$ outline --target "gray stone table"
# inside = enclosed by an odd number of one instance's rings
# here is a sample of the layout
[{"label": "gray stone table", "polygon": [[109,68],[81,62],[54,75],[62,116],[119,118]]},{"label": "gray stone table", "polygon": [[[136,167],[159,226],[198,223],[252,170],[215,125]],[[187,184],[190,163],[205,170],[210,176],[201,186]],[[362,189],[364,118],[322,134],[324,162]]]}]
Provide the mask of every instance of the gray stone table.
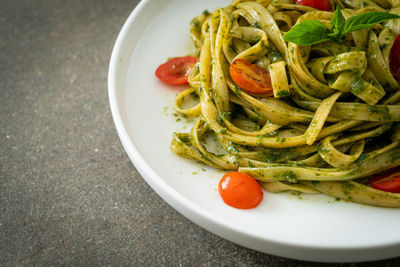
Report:
[{"label": "gray stone table", "polygon": [[[168,205],[147,185],[131,163],[123,149],[115,131],[108,103],[107,86],[107,72],[110,55],[114,42],[123,23],[138,1],[130,0],[7,0],[0,0],[0,223],[0,265],[95,265],[188,266],[192,265],[259,266],[319,266],[319,264],[296,261],[268,255],[241,247],[212,234],[192,223]],[[400,266],[400,258],[372,263],[354,264],[350,266]]]}]

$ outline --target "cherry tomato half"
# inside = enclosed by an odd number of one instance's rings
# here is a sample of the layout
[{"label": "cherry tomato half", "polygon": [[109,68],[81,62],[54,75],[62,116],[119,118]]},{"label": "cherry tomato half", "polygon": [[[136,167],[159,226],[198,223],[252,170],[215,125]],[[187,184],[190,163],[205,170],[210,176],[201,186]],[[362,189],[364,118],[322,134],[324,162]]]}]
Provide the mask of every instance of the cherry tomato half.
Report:
[{"label": "cherry tomato half", "polygon": [[325,11],[330,11],[331,8],[329,0],[295,0],[295,3],[302,5],[311,7],[317,9]]},{"label": "cherry tomato half", "polygon": [[389,192],[396,193],[400,193],[400,167],[397,167],[384,173],[378,176],[371,179],[370,178],[370,183],[373,188],[384,191]]},{"label": "cherry tomato half", "polygon": [[400,33],[396,38],[391,49],[389,57],[389,64],[391,72],[394,78],[399,82],[400,82]]},{"label": "cherry tomato half", "polygon": [[231,63],[230,68],[230,73],[231,77],[236,84],[243,89],[249,92],[254,93],[268,93],[273,91],[269,71],[255,64],[253,64],[245,60],[241,59],[237,59]]},{"label": "cherry tomato half", "polygon": [[238,172],[229,172],[223,176],[219,183],[218,190],[221,197],[226,204],[232,207],[239,209],[250,209],[256,207],[260,203],[263,198],[263,193],[261,187],[255,179],[249,175],[244,173]]},{"label": "cherry tomato half", "polygon": [[166,63],[160,65],[156,70],[155,75],[161,80],[166,83],[173,85],[183,85],[188,83],[188,77],[193,67],[197,62],[197,58],[189,56],[184,57],[179,57],[168,60]]}]

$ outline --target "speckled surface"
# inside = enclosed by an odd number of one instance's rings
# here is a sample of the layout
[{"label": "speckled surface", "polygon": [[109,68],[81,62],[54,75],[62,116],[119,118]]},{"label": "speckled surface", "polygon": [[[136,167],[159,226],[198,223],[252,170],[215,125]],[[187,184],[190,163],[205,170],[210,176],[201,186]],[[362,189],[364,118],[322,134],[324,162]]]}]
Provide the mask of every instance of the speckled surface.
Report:
[{"label": "speckled surface", "polygon": [[[110,54],[117,35],[125,20],[138,1],[126,0],[88,0],[84,1],[40,0],[0,0],[0,247],[0,265],[50,265],[94,265],[189,266],[193,265],[258,266],[317,266],[321,265],[275,257],[250,250],[221,239],[190,222],[165,203],[143,180],[127,157],[117,136],[112,120],[107,98],[107,73]],[[400,258],[372,263],[353,264],[349,266],[400,266]],[[340,263],[330,266],[345,266]]]}]

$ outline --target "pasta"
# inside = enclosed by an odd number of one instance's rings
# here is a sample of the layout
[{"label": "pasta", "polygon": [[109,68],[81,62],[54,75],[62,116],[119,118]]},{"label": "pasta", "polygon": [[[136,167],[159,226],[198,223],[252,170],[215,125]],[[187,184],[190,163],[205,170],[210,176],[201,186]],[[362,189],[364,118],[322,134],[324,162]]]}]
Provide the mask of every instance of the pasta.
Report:
[{"label": "pasta", "polygon": [[[368,177],[400,165],[400,97],[399,84],[389,70],[389,52],[395,38],[400,32],[400,21],[393,20],[348,34],[341,44],[331,41],[312,45],[302,46],[284,40],[283,35],[294,26],[305,20],[315,19],[328,26],[334,12],[321,11],[289,1],[271,1],[267,0],[247,1],[236,0],[226,7],[217,9],[212,13],[204,12],[191,22],[190,33],[200,60],[188,77],[190,87],[179,94],[175,102],[176,111],[189,118],[197,118],[190,133],[174,133],[170,149],[180,156],[203,163],[216,168],[244,172],[256,178],[265,190],[272,192],[295,191],[306,193],[323,193],[348,201],[384,207],[400,208],[400,194],[381,191],[368,186]],[[255,94],[242,89],[231,78],[228,67],[239,58],[254,63],[269,71],[273,92],[265,94]],[[336,0],[331,4],[340,6],[346,19],[355,15],[371,11],[388,11],[400,15],[397,1],[387,0],[372,1]],[[219,154],[207,149],[204,141],[208,135],[215,135],[225,153]],[[189,95],[199,96],[199,103],[185,110],[183,104]]]}]

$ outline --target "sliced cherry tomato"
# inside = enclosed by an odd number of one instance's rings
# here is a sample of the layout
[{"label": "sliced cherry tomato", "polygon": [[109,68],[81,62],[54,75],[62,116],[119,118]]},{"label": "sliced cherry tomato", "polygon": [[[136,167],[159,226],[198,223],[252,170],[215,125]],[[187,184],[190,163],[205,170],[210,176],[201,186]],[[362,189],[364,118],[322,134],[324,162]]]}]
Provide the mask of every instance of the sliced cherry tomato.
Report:
[{"label": "sliced cherry tomato", "polygon": [[378,176],[371,179],[370,178],[370,183],[373,188],[384,191],[389,192],[396,193],[400,193],[400,167],[397,167],[384,173]]},{"label": "sliced cherry tomato", "polygon": [[400,33],[396,38],[391,49],[389,59],[389,63],[391,72],[394,78],[399,82],[400,82]]},{"label": "sliced cherry tomato", "polygon": [[249,92],[254,93],[268,93],[273,91],[272,87],[271,80],[269,72],[265,69],[255,64],[253,64],[245,60],[241,59],[236,59],[238,60],[233,61],[230,67],[230,73],[231,77],[236,84],[243,89]]},{"label": "sliced cherry tomato", "polygon": [[329,0],[295,0],[295,3],[302,5],[311,7],[317,9],[325,11],[330,11],[331,8]]},{"label": "sliced cherry tomato", "polygon": [[162,81],[172,85],[183,85],[188,83],[188,77],[193,67],[197,62],[197,58],[189,56],[184,57],[179,57],[168,60],[166,63],[160,65],[156,70],[155,75]]},{"label": "sliced cherry tomato", "polygon": [[219,183],[218,190],[220,195],[225,203],[230,206],[239,209],[248,209],[256,207],[260,203],[263,198],[263,193],[261,188],[257,181],[251,176],[247,174],[239,172],[229,172],[223,176]]}]

